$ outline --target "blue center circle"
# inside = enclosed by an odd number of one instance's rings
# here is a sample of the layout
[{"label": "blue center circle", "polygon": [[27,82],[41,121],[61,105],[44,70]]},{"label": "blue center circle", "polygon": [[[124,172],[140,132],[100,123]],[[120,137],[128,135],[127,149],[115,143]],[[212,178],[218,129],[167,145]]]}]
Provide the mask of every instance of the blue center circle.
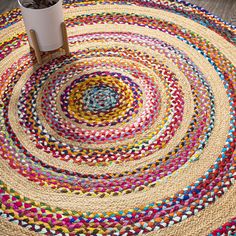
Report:
[{"label": "blue center circle", "polygon": [[92,112],[107,112],[118,105],[119,101],[119,95],[115,90],[108,86],[102,85],[98,86],[95,86],[85,91],[83,98],[83,103],[86,108]]}]

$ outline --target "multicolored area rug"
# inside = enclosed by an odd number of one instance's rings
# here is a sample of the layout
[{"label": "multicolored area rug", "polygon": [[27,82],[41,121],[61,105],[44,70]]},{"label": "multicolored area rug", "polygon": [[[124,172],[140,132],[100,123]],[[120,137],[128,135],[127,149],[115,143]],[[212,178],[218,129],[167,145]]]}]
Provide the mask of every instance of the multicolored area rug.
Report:
[{"label": "multicolored area rug", "polygon": [[142,234],[171,236],[200,235],[235,235],[236,215],[236,154],[235,150],[236,136],[236,92],[236,51],[234,38],[235,28],[201,9],[183,1],[163,0],[131,0],[127,1],[102,0],[98,1],[70,1],[64,6],[71,56],[66,58],[60,51],[44,55],[44,64],[38,67],[30,51],[19,9],[1,15],[0,26],[0,174],[0,235],[24,236],[33,235],[81,236],[96,235],[125,236]]}]

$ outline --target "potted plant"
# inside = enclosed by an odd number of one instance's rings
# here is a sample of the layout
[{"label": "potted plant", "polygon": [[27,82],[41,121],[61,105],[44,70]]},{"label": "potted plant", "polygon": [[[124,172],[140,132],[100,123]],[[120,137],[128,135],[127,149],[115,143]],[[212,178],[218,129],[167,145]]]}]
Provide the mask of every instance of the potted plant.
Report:
[{"label": "potted plant", "polygon": [[67,38],[63,15],[62,0],[18,0],[21,9],[24,22],[30,46],[34,49],[37,59],[40,64],[42,63],[40,52],[51,51],[63,47],[66,51],[68,55],[69,52]]}]

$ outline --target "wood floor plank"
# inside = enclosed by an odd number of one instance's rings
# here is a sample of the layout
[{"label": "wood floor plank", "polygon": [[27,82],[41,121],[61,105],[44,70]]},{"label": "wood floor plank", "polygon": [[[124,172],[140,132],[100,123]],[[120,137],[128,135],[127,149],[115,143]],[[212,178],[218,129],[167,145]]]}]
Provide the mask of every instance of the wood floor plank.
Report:
[{"label": "wood floor plank", "polygon": [[18,3],[17,0],[0,0],[0,14],[2,13],[18,7]]},{"label": "wood floor plank", "polygon": [[236,25],[236,1],[235,1],[232,9],[231,22],[233,25]]},{"label": "wood floor plank", "polygon": [[204,8],[215,15],[230,23],[235,25],[236,5],[236,1],[234,0],[204,0],[206,1],[198,0],[187,0],[190,2]]}]

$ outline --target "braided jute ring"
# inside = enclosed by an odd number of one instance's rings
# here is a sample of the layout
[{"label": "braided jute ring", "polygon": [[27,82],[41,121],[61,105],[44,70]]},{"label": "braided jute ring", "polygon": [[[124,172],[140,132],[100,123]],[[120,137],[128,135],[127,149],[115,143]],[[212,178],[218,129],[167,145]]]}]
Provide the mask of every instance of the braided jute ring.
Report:
[{"label": "braided jute ring", "polygon": [[161,0],[149,1],[139,0],[121,1],[117,0],[81,1],[68,0],[64,2],[64,13],[69,39],[71,55],[67,57],[60,50],[43,56],[43,66],[36,65],[29,48],[20,11],[16,9],[1,15],[0,28],[0,229],[0,235],[58,235],[62,236],[89,235],[203,235],[232,234],[235,228],[236,199],[235,112],[236,51],[234,39],[235,28],[204,10],[180,0]]}]

